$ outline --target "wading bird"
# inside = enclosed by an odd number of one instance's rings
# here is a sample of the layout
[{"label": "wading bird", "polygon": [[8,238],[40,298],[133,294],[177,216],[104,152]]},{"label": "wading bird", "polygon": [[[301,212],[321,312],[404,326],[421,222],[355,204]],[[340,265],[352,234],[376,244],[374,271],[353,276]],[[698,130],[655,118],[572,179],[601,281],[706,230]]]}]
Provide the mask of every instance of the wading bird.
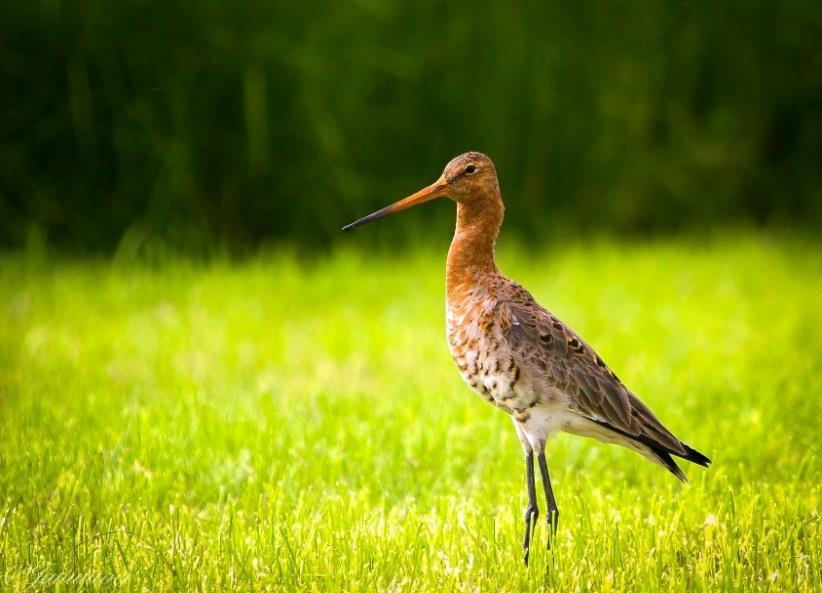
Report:
[{"label": "wading bird", "polygon": [[504,211],[495,168],[489,156],[471,151],[451,160],[438,180],[410,196],[343,227],[344,231],[443,196],[457,202],[456,230],[448,252],[446,271],[447,307],[447,335],[450,352],[465,382],[486,400],[510,415],[525,453],[528,504],[525,511],[524,560],[526,564],[538,514],[534,468],[535,452],[547,505],[548,545],[556,529],[559,515],[545,457],[546,440],[553,434],[562,431],[628,447],[667,469],[683,482],[687,479],[672,457],[676,456],[707,468],[711,460],[676,438],[620,380],[595,351],[558,318],[539,305],[527,290],[501,273],[495,264],[494,249]]}]

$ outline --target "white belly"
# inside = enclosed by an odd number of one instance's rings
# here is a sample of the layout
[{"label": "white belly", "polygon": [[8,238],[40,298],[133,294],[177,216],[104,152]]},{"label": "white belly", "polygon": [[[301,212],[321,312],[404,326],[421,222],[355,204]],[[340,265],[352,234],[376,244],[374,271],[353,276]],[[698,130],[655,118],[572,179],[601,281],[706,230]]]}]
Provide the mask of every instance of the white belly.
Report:
[{"label": "white belly", "polygon": [[593,438],[601,442],[620,445],[639,452],[658,464],[659,462],[653,455],[649,455],[648,449],[639,443],[604,427],[567,409],[539,405],[529,411],[527,420],[518,422],[519,428],[533,448],[541,451],[550,437],[560,432],[564,432],[585,437]]},{"label": "white belly", "polygon": [[519,426],[533,448],[541,451],[550,437],[559,432],[574,432],[573,428],[583,420],[578,415],[563,409],[538,405],[528,411],[528,419],[520,422]]}]

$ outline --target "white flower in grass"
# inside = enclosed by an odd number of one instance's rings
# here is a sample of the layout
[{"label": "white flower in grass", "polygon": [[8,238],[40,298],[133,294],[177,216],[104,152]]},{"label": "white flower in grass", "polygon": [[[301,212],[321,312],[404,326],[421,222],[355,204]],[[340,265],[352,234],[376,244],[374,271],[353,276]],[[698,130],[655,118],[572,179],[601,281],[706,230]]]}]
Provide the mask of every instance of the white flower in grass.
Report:
[{"label": "white flower in grass", "polygon": [[777,581],[779,576],[779,572],[780,571],[776,570],[770,575],[770,580],[772,583]]}]

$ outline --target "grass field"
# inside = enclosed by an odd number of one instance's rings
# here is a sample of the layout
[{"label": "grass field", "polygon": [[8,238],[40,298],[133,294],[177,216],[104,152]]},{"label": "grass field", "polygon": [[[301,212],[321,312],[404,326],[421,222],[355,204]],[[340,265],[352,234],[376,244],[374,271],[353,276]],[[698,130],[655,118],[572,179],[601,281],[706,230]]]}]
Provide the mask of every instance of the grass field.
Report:
[{"label": "grass field", "polygon": [[822,392],[822,244],[788,237],[740,234],[716,241],[677,240],[643,244],[601,242],[543,249],[538,254],[503,245],[499,265],[580,333],[678,436],[714,459],[711,470],[687,466],[688,486],[630,451],[568,436],[554,438],[547,453],[562,517],[554,547],[545,551],[546,527],[540,522],[530,568],[522,567],[520,545],[525,493],[521,451],[509,420],[464,387],[447,353],[444,336],[443,267],[447,238],[402,254],[345,251],[324,259],[270,253],[243,263],[171,261],[157,264],[57,261],[19,254],[0,258],[0,586],[1,590],[246,591],[683,591],[754,590],[819,591],[822,587],[820,399]]}]

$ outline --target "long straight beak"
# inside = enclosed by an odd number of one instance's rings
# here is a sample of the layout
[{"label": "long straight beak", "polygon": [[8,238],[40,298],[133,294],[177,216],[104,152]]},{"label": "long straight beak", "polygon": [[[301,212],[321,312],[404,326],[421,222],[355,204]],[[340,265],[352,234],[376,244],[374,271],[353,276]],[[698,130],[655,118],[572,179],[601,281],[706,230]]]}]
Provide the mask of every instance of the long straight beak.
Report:
[{"label": "long straight beak", "polygon": [[386,216],[432,200],[444,196],[449,183],[444,177],[440,177],[436,182],[403,199],[364,217],[343,227],[342,231],[349,231],[364,224]]}]

